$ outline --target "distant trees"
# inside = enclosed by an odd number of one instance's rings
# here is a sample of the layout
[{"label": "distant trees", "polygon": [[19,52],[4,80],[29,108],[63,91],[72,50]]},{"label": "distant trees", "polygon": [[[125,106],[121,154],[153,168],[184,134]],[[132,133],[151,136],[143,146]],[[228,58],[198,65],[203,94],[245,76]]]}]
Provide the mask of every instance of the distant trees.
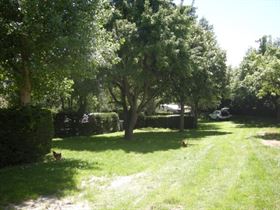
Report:
[{"label": "distant trees", "polygon": [[275,42],[270,45],[264,54],[259,58],[260,60],[260,68],[262,72],[261,71],[260,78],[260,88],[259,88],[257,96],[260,98],[268,96],[270,97],[274,105],[277,114],[277,118],[280,119],[280,46],[279,42]]},{"label": "distant trees", "polygon": [[225,65],[226,58],[225,54],[218,45],[212,28],[205,19],[201,19],[198,24],[194,19],[191,23],[185,30],[184,37],[177,37],[178,40],[182,40],[182,44],[175,47],[178,52],[171,62],[170,71],[169,92],[173,95],[172,99],[180,104],[181,110],[181,117],[180,130],[184,130],[184,104],[190,105],[195,121],[197,125],[198,113],[201,108],[209,108],[217,106],[221,99],[223,89],[226,84],[226,63]]},{"label": "distant trees", "polygon": [[211,108],[215,107],[220,103],[223,90],[225,86],[226,74],[226,56],[224,51],[222,51],[218,45],[212,28],[205,19],[201,19],[192,32],[190,43],[191,60],[192,75],[189,86],[187,90],[187,97],[189,105],[191,105],[193,114],[195,119],[195,122],[197,125],[198,113],[201,108]]},{"label": "distant trees", "polygon": [[254,108],[260,112],[267,110],[274,110],[277,115],[280,120],[280,85],[279,81],[280,75],[280,47],[279,40],[273,41],[271,37],[267,36],[263,36],[259,41],[259,47],[256,49],[250,49],[247,53],[242,62],[240,66],[233,75],[232,82],[232,92],[233,106],[241,109],[243,108],[248,110]]}]

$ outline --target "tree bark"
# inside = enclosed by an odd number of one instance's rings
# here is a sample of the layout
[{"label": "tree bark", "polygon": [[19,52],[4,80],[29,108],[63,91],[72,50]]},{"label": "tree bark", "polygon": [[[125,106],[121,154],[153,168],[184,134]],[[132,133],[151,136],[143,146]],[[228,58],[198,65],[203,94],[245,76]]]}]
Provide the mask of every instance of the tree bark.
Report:
[{"label": "tree bark", "polygon": [[25,64],[24,64],[21,72],[21,76],[22,78],[20,88],[20,102],[21,106],[28,106],[31,102],[31,85],[30,72],[28,68],[27,68]]},{"label": "tree bark", "polygon": [[193,108],[192,106],[193,110],[194,122],[194,128],[197,128],[198,124],[198,102],[195,102]]},{"label": "tree bark", "polygon": [[127,116],[125,119],[126,122],[123,124],[127,125],[125,127],[125,134],[124,138],[127,140],[132,140],[133,136],[134,127],[135,127],[137,120],[138,117],[137,110],[133,108],[131,108],[127,114],[126,112]]},{"label": "tree bark", "polygon": [[180,101],[180,108],[181,106],[180,113],[180,124],[179,131],[182,132],[184,131],[184,101],[182,98]]},{"label": "tree bark", "polygon": [[30,70],[28,67],[29,56],[28,49],[28,41],[27,37],[23,36],[21,40],[21,62],[22,66],[21,67],[19,89],[20,101],[20,105],[22,106],[26,106],[30,105],[31,101],[31,79]]}]

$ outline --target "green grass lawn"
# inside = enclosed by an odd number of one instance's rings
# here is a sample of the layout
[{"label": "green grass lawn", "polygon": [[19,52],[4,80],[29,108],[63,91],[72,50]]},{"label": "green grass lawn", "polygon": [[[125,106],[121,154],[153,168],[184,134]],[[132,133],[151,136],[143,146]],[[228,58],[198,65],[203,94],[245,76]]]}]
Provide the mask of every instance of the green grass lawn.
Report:
[{"label": "green grass lawn", "polygon": [[[133,141],[122,140],[122,133],[117,133],[88,137],[79,137],[53,140],[53,147],[55,151],[62,152],[63,160],[55,162],[50,155],[45,161],[35,164],[0,169],[0,208],[12,203],[19,204],[24,201],[49,196],[57,200],[71,198],[73,203],[87,203],[90,209],[125,209],[129,210],[138,209],[171,209],[175,210],[190,209],[280,209],[280,148],[266,146],[261,143],[261,140],[275,138],[280,140],[280,135],[257,135],[261,132],[280,132],[279,128],[274,124],[261,120],[250,119],[227,122],[201,122],[199,129],[195,130],[188,130],[182,133],[166,129],[151,129],[137,130]],[[184,148],[179,144],[183,140],[189,141],[189,147]]]}]

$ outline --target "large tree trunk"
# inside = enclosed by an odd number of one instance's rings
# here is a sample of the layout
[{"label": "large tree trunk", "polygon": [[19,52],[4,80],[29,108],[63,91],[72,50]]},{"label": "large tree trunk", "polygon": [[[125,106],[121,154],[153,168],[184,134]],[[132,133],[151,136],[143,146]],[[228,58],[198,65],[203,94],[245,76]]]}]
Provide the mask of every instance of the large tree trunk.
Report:
[{"label": "large tree trunk", "polygon": [[22,37],[22,41],[21,61],[22,63],[21,70],[19,90],[20,100],[20,105],[23,106],[28,106],[31,102],[31,80],[30,69],[28,68],[29,54],[27,48],[27,37]]},{"label": "large tree trunk", "polygon": [[194,128],[197,128],[198,124],[198,102],[195,102],[192,108],[192,110],[194,118]]},{"label": "large tree trunk", "polygon": [[23,66],[21,73],[21,78],[20,91],[20,102],[21,106],[28,106],[31,102],[31,85],[30,72],[28,68],[24,65]]},{"label": "large tree trunk", "polygon": [[125,126],[125,134],[124,138],[127,140],[131,140],[133,137],[133,132],[137,121],[138,115],[136,109],[132,108],[131,108],[128,113],[125,113],[126,117],[123,119],[127,122],[124,122]]},{"label": "large tree trunk", "polygon": [[180,102],[180,108],[181,106],[180,113],[180,124],[179,131],[182,132],[184,131],[184,100],[181,99]]}]

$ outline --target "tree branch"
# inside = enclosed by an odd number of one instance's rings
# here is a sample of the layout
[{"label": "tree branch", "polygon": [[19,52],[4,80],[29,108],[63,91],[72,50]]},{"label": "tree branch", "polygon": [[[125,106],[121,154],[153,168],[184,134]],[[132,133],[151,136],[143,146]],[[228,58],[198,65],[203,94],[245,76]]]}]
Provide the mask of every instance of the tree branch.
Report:
[{"label": "tree branch", "polygon": [[113,92],[112,88],[109,87],[108,89],[110,94],[115,102],[118,104],[122,105],[122,101],[118,100],[116,96]]}]

